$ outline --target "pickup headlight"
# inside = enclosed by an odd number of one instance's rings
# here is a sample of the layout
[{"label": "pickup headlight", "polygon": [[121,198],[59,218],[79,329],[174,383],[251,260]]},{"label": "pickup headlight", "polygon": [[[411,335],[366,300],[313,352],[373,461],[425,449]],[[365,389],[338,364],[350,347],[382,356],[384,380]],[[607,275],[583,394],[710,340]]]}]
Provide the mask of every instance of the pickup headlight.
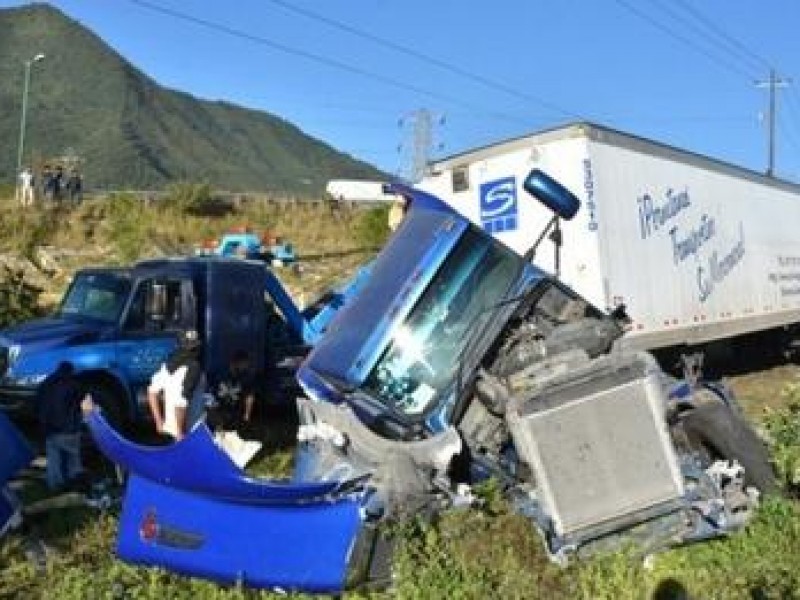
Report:
[{"label": "pickup headlight", "polygon": [[13,366],[16,361],[19,357],[21,350],[21,346],[18,344],[13,344],[8,349],[8,367]]}]

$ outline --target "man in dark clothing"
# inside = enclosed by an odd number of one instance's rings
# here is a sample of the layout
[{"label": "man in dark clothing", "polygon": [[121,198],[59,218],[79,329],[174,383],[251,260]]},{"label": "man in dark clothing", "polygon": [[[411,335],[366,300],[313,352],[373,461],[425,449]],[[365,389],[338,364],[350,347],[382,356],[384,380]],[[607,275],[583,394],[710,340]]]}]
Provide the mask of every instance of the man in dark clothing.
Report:
[{"label": "man in dark clothing", "polygon": [[253,440],[245,440],[239,435],[251,421],[255,395],[255,378],[248,353],[240,350],[233,354],[227,376],[217,387],[214,407],[209,411],[207,423],[211,429],[215,431],[215,440],[226,452],[237,466],[244,468],[261,448],[261,443]]},{"label": "man in dark clothing", "polygon": [[82,179],[79,173],[74,169],[72,169],[66,182],[66,188],[71,206],[76,206],[81,203],[82,189]]},{"label": "man in dark clothing", "polygon": [[74,378],[74,369],[70,363],[61,363],[53,374],[46,379],[39,388],[37,403],[39,421],[44,436],[47,462],[46,473],[48,487],[52,490],[59,490],[83,474],[83,468],[81,460],[81,438],[82,416],[80,406],[82,394],[80,387]]},{"label": "man in dark clothing", "polygon": [[63,168],[59,164],[56,168],[53,180],[54,200],[60,202],[62,198],[62,193],[64,185],[64,177]]},{"label": "man in dark clothing", "polygon": [[247,352],[240,350],[233,354],[227,376],[218,386],[216,392],[217,409],[214,422],[210,424],[212,428],[230,431],[239,431],[250,423],[254,404],[255,392],[255,379]]}]

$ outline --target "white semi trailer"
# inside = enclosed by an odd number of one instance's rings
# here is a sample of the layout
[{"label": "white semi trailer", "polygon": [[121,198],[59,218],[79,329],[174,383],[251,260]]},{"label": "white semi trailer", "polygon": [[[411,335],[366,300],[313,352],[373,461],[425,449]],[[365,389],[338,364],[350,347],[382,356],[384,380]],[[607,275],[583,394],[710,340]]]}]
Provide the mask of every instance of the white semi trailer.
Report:
[{"label": "white semi trailer", "polygon": [[561,279],[599,307],[612,310],[622,304],[633,321],[623,343],[632,348],[654,349],[703,344],[756,332],[790,332],[800,321],[800,186],[687,151],[592,124],[577,123],[470,151],[433,162],[420,186],[451,203],[459,211],[521,254],[529,251],[553,213],[524,194],[520,184],[532,168],[539,168],[560,181],[583,201],[580,212],[572,221],[552,224],[551,234],[539,243],[534,259],[539,265],[559,275]]}]

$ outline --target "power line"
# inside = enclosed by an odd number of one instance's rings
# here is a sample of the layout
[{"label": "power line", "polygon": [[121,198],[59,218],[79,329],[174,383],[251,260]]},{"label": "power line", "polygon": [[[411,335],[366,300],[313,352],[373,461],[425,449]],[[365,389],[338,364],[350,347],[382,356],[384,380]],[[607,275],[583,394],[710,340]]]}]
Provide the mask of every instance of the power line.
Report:
[{"label": "power line", "polygon": [[676,32],[651,16],[635,7],[625,0],[613,0],[618,4],[641,19],[649,23],[671,37],[681,42],[699,52],[719,65],[730,71],[751,80],[752,75],[735,65],[709,52],[704,48],[685,36]]},{"label": "power line", "polygon": [[499,91],[523,100],[534,103],[565,116],[582,120],[583,116],[543,99],[513,88],[503,83],[478,74],[432,56],[365,31],[358,29],[340,21],[335,20],[315,12],[295,6],[284,0],[266,0],[283,8],[283,9],[327,25],[416,59],[484,86],[492,90]]},{"label": "power line", "polygon": [[[702,21],[695,16],[694,18],[681,13],[673,8],[670,3],[663,0],[654,0],[660,7],[662,11],[668,14],[675,20],[697,33],[699,37],[705,41],[710,46],[715,47],[721,51],[723,55],[733,60],[738,60],[739,64],[744,68],[750,69],[753,65],[751,63],[745,66],[744,62],[749,62],[750,58],[743,60],[739,50],[737,58],[733,56],[731,44],[725,39],[724,43],[718,38],[714,38],[709,35],[709,29],[705,27]],[[751,70],[759,72],[763,69],[758,60],[758,65]],[[714,31],[715,35],[719,35]]]},{"label": "power line", "polygon": [[[512,115],[488,110],[455,97],[426,89],[388,77],[384,75],[377,73],[321,55],[290,46],[222,24],[182,12],[145,0],[128,0],[133,4],[154,12],[180,20],[195,24],[214,31],[262,45],[289,55],[297,56],[323,65],[374,80],[390,86],[423,95],[466,108],[478,113],[509,121],[520,123],[524,121]],[[525,119],[526,125],[530,123]]]},{"label": "power line", "polygon": [[671,0],[680,4],[683,8],[706,26],[709,30],[714,32],[722,39],[728,42],[731,46],[736,48],[740,51],[740,55],[748,57],[758,64],[760,69],[770,68],[770,62],[751,50],[738,40],[724,31],[710,19],[691,5],[685,0]]}]

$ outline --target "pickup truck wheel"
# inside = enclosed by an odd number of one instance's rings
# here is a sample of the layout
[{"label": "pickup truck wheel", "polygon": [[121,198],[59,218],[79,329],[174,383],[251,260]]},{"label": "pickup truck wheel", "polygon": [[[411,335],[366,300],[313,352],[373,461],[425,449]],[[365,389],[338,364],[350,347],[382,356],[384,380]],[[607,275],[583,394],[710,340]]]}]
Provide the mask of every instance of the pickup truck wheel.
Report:
[{"label": "pickup truck wheel", "polygon": [[683,430],[692,449],[699,453],[706,467],[714,460],[735,460],[744,467],[746,484],[754,486],[764,493],[772,493],[778,490],[774,471],[771,464],[766,446],[746,421],[722,403],[716,402],[701,405],[685,413],[682,419]]},{"label": "pickup truck wheel", "polygon": [[129,423],[123,404],[124,401],[112,386],[103,383],[95,382],[86,382],[83,386],[83,394],[90,394],[95,402],[99,406],[104,417],[111,427],[117,431],[123,433],[125,432]]}]

